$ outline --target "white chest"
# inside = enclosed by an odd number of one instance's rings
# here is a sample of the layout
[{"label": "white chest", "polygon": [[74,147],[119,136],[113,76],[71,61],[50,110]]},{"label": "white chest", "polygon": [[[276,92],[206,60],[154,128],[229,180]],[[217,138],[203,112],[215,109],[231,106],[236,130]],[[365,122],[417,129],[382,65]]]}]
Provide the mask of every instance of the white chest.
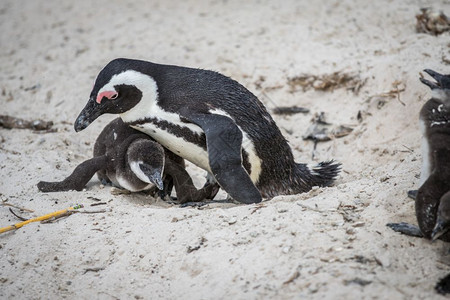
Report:
[{"label": "white chest", "polygon": [[[156,124],[152,123],[144,123],[132,127],[147,134],[153,138],[166,148],[185,159],[193,163],[199,167],[210,172],[208,153],[201,147],[188,141],[184,138],[176,135],[161,127]],[[197,133],[192,132],[193,135]]]},{"label": "white chest", "polygon": [[420,119],[420,129],[422,134],[421,143],[422,161],[422,165],[419,183],[421,187],[423,183],[427,180],[430,175],[432,170],[431,169],[432,167],[430,155],[430,149],[428,140],[426,137],[426,126],[424,121]]}]

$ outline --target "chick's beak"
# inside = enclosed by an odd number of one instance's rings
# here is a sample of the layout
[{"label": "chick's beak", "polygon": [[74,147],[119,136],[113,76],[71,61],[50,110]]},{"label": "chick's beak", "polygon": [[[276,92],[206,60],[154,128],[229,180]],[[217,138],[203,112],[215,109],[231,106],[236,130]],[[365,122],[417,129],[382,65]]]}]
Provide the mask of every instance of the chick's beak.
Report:
[{"label": "chick's beak", "polygon": [[432,89],[438,89],[442,88],[442,82],[445,76],[430,69],[425,69],[424,72],[425,72],[431,76],[435,81],[436,82],[433,82],[424,78],[421,77],[420,80],[422,83],[426,85]]},{"label": "chick's beak", "polygon": [[448,222],[445,222],[438,217],[436,224],[432,232],[431,237],[432,241],[435,241],[449,230]]}]

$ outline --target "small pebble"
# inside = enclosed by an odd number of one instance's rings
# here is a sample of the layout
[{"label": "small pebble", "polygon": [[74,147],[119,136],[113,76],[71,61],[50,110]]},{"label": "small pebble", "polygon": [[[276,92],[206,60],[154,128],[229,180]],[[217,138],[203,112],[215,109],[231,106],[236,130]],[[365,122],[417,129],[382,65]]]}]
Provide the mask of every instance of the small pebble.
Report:
[{"label": "small pebble", "polygon": [[232,217],[228,220],[228,224],[231,225],[236,223],[237,222],[237,218],[236,217]]},{"label": "small pebble", "polygon": [[357,222],[352,225],[354,227],[361,227],[365,226],[365,222]]},{"label": "small pebble", "polygon": [[254,231],[250,233],[250,235],[252,238],[256,238],[259,234],[260,233]]},{"label": "small pebble", "polygon": [[351,234],[351,235],[355,234],[355,229],[353,228],[348,228],[346,231],[347,234]]}]

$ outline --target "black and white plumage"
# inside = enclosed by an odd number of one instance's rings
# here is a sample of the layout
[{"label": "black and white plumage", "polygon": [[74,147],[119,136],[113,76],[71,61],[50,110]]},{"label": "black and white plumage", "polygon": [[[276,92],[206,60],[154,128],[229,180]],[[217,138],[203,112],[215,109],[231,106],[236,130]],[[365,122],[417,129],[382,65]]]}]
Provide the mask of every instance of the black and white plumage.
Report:
[{"label": "black and white plumage", "polygon": [[109,123],[102,131],[95,142],[93,157],[77,166],[71,175],[59,182],[38,182],[38,189],[44,192],[51,192],[73,190],[82,190],[96,172],[101,181],[105,183],[112,183],[116,186],[134,192],[158,189],[169,195],[174,185],[179,203],[202,201],[206,199],[212,199],[218,191],[218,186],[214,184],[206,184],[204,188],[197,190],[194,185],[191,178],[185,169],[184,160],[164,148],[148,136],[124,124],[121,119],[117,118]]},{"label": "black and white plumage", "polygon": [[243,203],[253,203],[260,202],[262,197],[270,197],[282,194],[294,194],[308,191],[314,186],[326,186],[332,183],[339,171],[339,165],[332,162],[325,162],[312,169],[305,164],[295,164],[291,149],[272,118],[263,105],[253,94],[237,82],[221,74],[211,71],[159,64],[139,60],[117,59],[111,62],[99,73],[87,104],[75,122],[75,131],[81,131],[103,113],[119,114],[125,123],[149,135],[169,150],[209,172],[226,192],[234,199]]},{"label": "black and white plumage", "polygon": [[435,81],[433,82],[420,77],[421,82],[430,87],[432,91],[432,98],[425,103],[420,112],[420,125],[422,133],[422,168],[420,180],[420,187],[415,197],[415,207],[419,228],[404,223],[388,225],[395,230],[409,235],[420,236],[433,240],[440,238],[446,241],[450,241],[450,235],[448,231],[450,228],[450,75],[443,75],[428,69],[424,71],[429,74]]}]

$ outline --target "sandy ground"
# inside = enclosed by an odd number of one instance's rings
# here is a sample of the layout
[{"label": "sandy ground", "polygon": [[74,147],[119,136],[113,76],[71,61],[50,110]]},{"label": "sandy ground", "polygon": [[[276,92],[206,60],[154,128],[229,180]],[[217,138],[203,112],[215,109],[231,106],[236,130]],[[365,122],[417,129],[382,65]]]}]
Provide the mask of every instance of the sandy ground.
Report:
[{"label": "sandy ground", "polygon": [[[414,203],[406,197],[406,190],[417,188],[421,162],[418,111],[430,95],[427,87],[419,83],[419,72],[426,67],[449,74],[450,42],[448,33],[438,36],[416,33],[415,17],[423,6],[441,9],[450,16],[450,1],[200,1],[66,1],[1,0],[0,5],[0,93],[1,113],[23,118],[51,120],[58,132],[50,133],[0,129],[0,189],[2,201],[34,210],[34,214],[15,210],[24,217],[34,217],[81,203],[88,207],[99,200],[108,204],[95,208],[112,208],[111,212],[95,214],[75,214],[51,224],[34,223],[0,237],[0,299],[292,299],[424,299],[439,298],[433,288],[438,279],[450,271],[448,244],[399,235],[386,227],[385,223],[404,221],[415,223]],[[238,80],[259,97],[269,109],[282,105],[296,105],[309,108],[311,113],[274,117],[293,149],[298,161],[310,163],[333,158],[343,163],[343,170],[334,187],[316,189],[306,194],[278,197],[258,205],[211,205],[201,208],[183,208],[158,201],[143,194],[113,195],[109,186],[102,187],[95,177],[84,192],[39,193],[35,185],[40,180],[60,180],[70,173],[77,164],[90,157],[95,137],[114,116],[103,116],[83,132],[75,133],[72,124],[86,102],[96,75],[107,62],[118,56],[216,70]],[[328,91],[291,87],[288,79],[305,74],[318,76],[338,72],[352,75],[363,84],[358,93],[343,87]],[[318,144],[312,161],[313,142],[301,139],[315,114],[325,112],[328,122],[353,127],[351,135]],[[0,207],[0,227],[18,222],[5,205]],[[199,186],[203,183],[204,172],[191,166],[189,170]]]}]

